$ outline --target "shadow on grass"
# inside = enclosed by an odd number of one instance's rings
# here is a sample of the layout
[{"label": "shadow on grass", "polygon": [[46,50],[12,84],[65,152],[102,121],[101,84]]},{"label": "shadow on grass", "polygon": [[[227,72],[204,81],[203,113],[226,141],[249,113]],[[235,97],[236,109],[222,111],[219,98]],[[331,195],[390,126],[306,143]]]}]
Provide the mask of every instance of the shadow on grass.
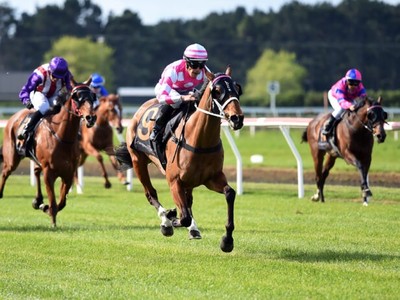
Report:
[{"label": "shadow on grass", "polygon": [[380,261],[390,259],[399,259],[400,256],[396,255],[384,254],[378,254],[362,252],[352,252],[338,251],[328,250],[317,252],[308,252],[296,251],[292,249],[285,249],[277,256],[286,260],[301,262],[333,262],[360,261],[364,261],[368,260],[373,261]]},{"label": "shadow on grass", "polygon": [[12,225],[8,226],[0,225],[0,231],[7,232],[53,232],[62,233],[90,231],[95,231],[97,232],[102,231],[106,232],[113,231],[130,231],[137,230],[135,231],[150,230],[160,230],[160,226],[154,225],[100,225],[92,225],[94,226],[86,225],[68,225],[64,226],[60,225],[55,228],[50,225],[39,224],[41,225],[22,225],[18,226]]}]

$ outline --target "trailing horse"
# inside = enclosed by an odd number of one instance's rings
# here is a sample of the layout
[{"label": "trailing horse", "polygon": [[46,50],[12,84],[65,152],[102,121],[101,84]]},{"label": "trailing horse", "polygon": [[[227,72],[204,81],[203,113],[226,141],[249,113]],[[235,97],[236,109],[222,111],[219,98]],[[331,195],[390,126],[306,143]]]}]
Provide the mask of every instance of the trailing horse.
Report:
[{"label": "trailing horse", "polygon": [[[118,163],[115,158],[113,129],[114,127],[119,135],[123,132],[122,121],[122,107],[117,94],[110,94],[110,95],[99,98],[100,103],[96,110],[97,119],[95,125],[89,128],[82,123],[81,130],[81,137],[80,146],[81,152],[78,166],[82,166],[89,155],[94,156],[97,160],[101,167],[103,177],[105,181],[104,186],[106,188],[111,188],[111,183],[109,180],[106,168],[100,151],[105,151],[111,162],[112,166],[115,170],[121,183],[127,184],[124,173],[118,170]],[[77,173],[75,173],[75,183],[78,185]]]},{"label": "trailing horse", "polygon": [[[327,177],[337,158],[343,158],[347,163],[355,166],[359,171],[361,178],[361,185],[363,204],[368,206],[368,200],[372,195],[369,187],[368,178],[368,174],[371,163],[373,146],[375,137],[378,143],[384,143],[386,136],[384,128],[384,124],[387,118],[387,114],[382,107],[382,98],[380,97],[375,101],[367,97],[357,99],[356,109],[345,113],[343,119],[337,126],[333,137],[327,143],[321,142],[322,136],[321,132],[325,122],[329,118],[330,114],[319,115],[310,122],[302,137],[303,142],[308,141],[313,159],[316,178],[317,192],[312,197],[312,201],[325,201],[323,189]],[[322,146],[327,144],[328,147]],[[325,165],[324,161],[326,155]]]},{"label": "trailing horse", "polygon": [[[78,164],[79,150],[79,142],[77,138],[81,120],[89,127],[93,126],[96,120],[93,104],[96,98],[95,94],[91,92],[87,82],[83,84],[76,84],[73,81],[73,89],[58,114],[48,116],[43,118],[37,126],[33,135],[33,139],[30,153],[31,157],[36,163],[34,170],[37,184],[37,193],[35,198],[32,203],[33,208],[40,209],[44,212],[50,215],[52,224],[55,228],[57,213],[65,207],[66,203],[67,194],[72,184],[74,175]],[[23,109],[12,116],[8,121],[4,131],[4,136],[2,150],[3,165],[0,184],[0,198],[2,198],[6,181],[11,174],[18,166],[20,162],[24,157],[19,154],[17,150],[17,134],[20,124],[31,111],[27,109]],[[40,175],[43,171],[43,177],[46,188],[49,203],[45,205],[43,199],[41,188]],[[54,188],[55,181],[59,177],[61,178],[60,195],[59,202],[57,206]]]},{"label": "trailing horse", "polygon": [[[155,207],[161,220],[161,232],[166,236],[173,236],[173,226],[183,226],[189,229],[189,238],[201,238],[201,234],[193,217],[192,207],[193,201],[193,189],[203,184],[209,189],[225,195],[228,219],[226,225],[226,232],[221,241],[220,248],[225,252],[233,251],[234,209],[234,204],[236,192],[228,184],[223,170],[224,152],[220,136],[221,126],[221,119],[226,120],[233,130],[242,129],[244,117],[239,103],[240,87],[232,80],[230,66],[225,73],[216,74],[206,71],[206,75],[209,81],[203,86],[199,103],[190,105],[184,113],[183,117],[177,124],[175,129],[167,130],[165,153],[167,164],[165,170],[150,146],[149,137],[159,105],[157,99],[152,99],[146,102],[141,106],[132,119],[127,129],[126,142],[133,147],[124,147],[117,149],[116,154],[119,161],[128,168],[133,166],[137,176],[144,188],[145,194],[150,204]],[[167,210],[160,204],[156,191],[151,182],[147,166],[152,161],[166,177],[175,204],[180,214],[180,219],[176,219],[176,211]]]}]

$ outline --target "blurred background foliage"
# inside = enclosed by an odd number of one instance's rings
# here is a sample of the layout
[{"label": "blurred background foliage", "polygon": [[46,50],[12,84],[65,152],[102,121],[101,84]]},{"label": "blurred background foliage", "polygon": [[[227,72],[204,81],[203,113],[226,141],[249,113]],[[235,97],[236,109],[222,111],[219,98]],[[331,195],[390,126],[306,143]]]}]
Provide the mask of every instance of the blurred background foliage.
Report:
[{"label": "blurred background foliage", "polygon": [[228,13],[213,12],[201,20],[178,20],[164,21],[152,26],[145,26],[134,9],[125,11],[120,15],[103,16],[100,7],[90,0],[66,0],[62,6],[50,5],[38,7],[34,14],[24,13],[17,17],[12,5],[7,2],[0,3],[0,72],[17,71],[31,71],[40,64],[46,62],[54,55],[61,55],[66,57],[77,80],[85,80],[92,72],[100,72],[107,78],[106,86],[111,92],[122,86],[155,86],[165,65],[182,57],[183,51],[187,45],[196,42],[205,46],[209,53],[209,67],[215,72],[224,70],[229,63],[232,67],[234,79],[242,84],[244,94],[241,99],[245,105],[269,106],[266,85],[269,80],[280,80],[281,92],[278,98],[280,106],[309,106],[322,105],[322,94],[350,68],[358,68],[363,74],[363,81],[370,95],[383,95],[386,106],[400,106],[399,89],[400,49],[400,5],[392,5],[372,0],[344,0],[336,6],[323,1],[313,6],[294,1],[283,6],[278,12],[255,10],[249,14],[242,6]]}]

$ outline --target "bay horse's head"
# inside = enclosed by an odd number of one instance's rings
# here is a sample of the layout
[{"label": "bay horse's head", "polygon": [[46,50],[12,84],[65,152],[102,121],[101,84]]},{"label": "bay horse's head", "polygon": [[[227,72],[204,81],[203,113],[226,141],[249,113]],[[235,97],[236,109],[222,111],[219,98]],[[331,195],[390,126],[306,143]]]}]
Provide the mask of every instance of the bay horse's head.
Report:
[{"label": "bay horse's head", "polygon": [[[384,128],[384,124],[385,124],[388,116],[387,112],[383,110],[382,103],[382,97],[379,97],[375,102],[373,99],[366,97],[359,102],[356,106],[359,107],[360,114],[365,114],[363,119],[363,123],[364,127],[368,129],[373,135],[376,139],[378,143],[383,143],[386,137],[386,133]],[[360,108],[365,107],[365,112]]]},{"label": "bay horse's head", "polygon": [[210,82],[209,83],[210,92],[212,100],[212,106],[211,111],[216,115],[227,121],[232,129],[235,130],[241,129],[243,125],[244,116],[239,103],[239,97],[242,93],[241,86],[232,80],[231,75],[231,69],[229,65],[224,73],[220,73],[214,74],[206,69],[206,75]]},{"label": "bay horse's head", "polygon": [[71,92],[70,98],[71,102],[71,109],[73,113],[83,119],[85,123],[88,128],[94,126],[97,117],[93,108],[93,105],[96,100],[96,96],[91,90],[89,86],[85,83],[81,84],[74,85],[74,86]]},{"label": "bay horse's head", "polygon": [[97,110],[98,113],[103,114],[105,115],[109,124],[116,129],[118,133],[122,133],[123,129],[122,124],[122,106],[119,100],[120,99],[119,95],[115,94],[110,94],[108,95],[100,98],[100,105],[98,109]]}]

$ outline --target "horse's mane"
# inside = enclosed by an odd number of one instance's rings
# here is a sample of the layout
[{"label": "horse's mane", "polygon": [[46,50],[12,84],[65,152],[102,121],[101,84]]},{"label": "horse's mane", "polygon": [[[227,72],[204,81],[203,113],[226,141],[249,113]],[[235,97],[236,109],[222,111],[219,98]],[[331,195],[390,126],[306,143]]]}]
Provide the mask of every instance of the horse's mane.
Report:
[{"label": "horse's mane", "polygon": [[367,103],[370,106],[377,104],[377,101],[370,97],[366,96],[360,96],[362,97],[357,97],[354,101],[356,104],[355,111],[357,111],[361,108],[365,106]]}]

